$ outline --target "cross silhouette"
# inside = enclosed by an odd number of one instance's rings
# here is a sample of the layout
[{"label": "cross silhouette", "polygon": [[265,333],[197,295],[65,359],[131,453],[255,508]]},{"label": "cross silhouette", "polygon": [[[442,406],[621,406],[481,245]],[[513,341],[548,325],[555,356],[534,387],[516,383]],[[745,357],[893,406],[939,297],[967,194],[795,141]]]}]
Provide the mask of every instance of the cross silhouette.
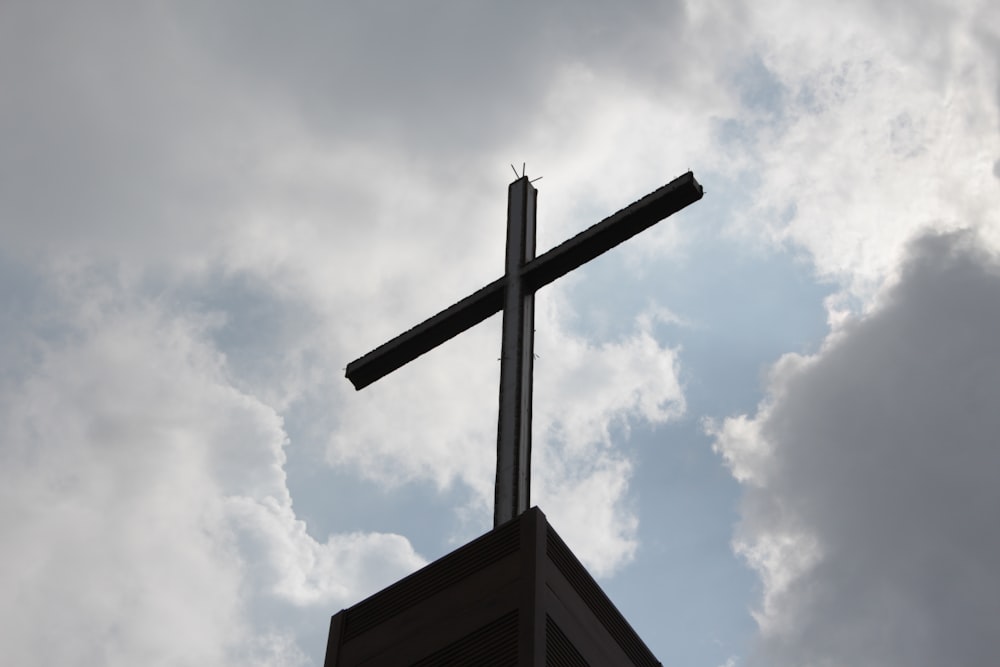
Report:
[{"label": "cross silhouette", "polygon": [[359,390],[498,312],[503,311],[494,526],[498,526],[524,512],[529,506],[530,476],[534,295],[537,290],[701,198],[704,191],[690,171],[540,256],[535,257],[535,218],[537,190],[524,174],[509,185],[508,196],[506,261],[504,275],[443,311],[352,362],[346,367],[346,376]]}]

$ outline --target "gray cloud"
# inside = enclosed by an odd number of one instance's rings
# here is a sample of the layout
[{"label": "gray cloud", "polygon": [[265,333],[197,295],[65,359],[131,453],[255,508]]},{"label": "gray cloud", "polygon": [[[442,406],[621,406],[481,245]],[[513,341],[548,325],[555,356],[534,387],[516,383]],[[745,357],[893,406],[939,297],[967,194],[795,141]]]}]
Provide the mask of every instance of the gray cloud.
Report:
[{"label": "gray cloud", "polygon": [[416,4],[400,1],[358,5],[295,3],[279,6],[266,3],[218,3],[185,15],[200,42],[213,51],[222,62],[237,64],[240,77],[251,77],[291,100],[315,132],[364,136],[372,142],[391,141],[436,155],[470,154],[516,135],[544,102],[548,86],[558,69],[573,64],[616,70],[631,77],[646,73],[664,73],[681,68],[674,55],[678,45],[663,41],[663,32],[685,23],[680,3],[644,1],[622,5],[565,2],[545,3],[467,4],[442,1]]},{"label": "gray cloud", "polygon": [[46,3],[5,3],[0,30],[0,130],[6,138],[0,165],[0,217],[10,221],[8,242],[27,242],[49,235],[71,243],[135,252],[143,240],[193,252],[230,232],[248,192],[275,188],[273,166],[304,131],[311,146],[333,154],[362,148],[369,153],[410,152],[416,161],[451,162],[445,170],[482,157],[481,150],[525,133],[543,104],[553,75],[572,63],[635,75],[643,71],[669,72],[672,60],[658,32],[682,19],[678,3],[643,2],[626,9],[572,4],[469,6],[448,2],[415,5],[403,2],[357,5],[299,3],[217,3],[184,7],[121,6],[107,13],[84,7],[60,7],[57,21]]},{"label": "gray cloud", "polygon": [[1000,647],[995,631],[1000,617],[1000,585],[994,571],[1000,559],[1000,532],[997,525],[1000,416],[994,408],[1000,400],[1000,261],[979,248],[974,234],[965,232],[923,237],[913,244],[900,278],[876,313],[832,335],[824,351],[812,358],[787,357],[776,369],[770,399],[753,418],[728,419],[718,434],[717,446],[746,487],[736,545],[763,577],[765,598],[757,616],[761,631],[756,663],[771,665],[975,665],[992,663]]}]

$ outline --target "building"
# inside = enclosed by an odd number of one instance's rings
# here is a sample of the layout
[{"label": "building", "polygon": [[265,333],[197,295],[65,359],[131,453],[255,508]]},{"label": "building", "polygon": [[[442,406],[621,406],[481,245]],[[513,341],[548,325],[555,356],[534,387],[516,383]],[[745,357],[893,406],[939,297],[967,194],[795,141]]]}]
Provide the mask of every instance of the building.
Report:
[{"label": "building", "polygon": [[657,667],[661,665],[551,526],[537,506],[374,595],[332,617],[325,667],[428,667],[444,665],[482,667]]}]

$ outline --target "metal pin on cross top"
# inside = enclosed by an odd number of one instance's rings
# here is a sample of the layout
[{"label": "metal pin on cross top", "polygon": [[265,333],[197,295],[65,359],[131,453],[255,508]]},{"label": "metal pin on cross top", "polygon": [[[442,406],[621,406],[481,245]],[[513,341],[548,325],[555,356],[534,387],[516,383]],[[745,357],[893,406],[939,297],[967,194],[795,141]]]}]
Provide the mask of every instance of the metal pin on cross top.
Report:
[{"label": "metal pin on cross top", "polygon": [[703,197],[703,190],[690,171],[540,256],[535,257],[535,219],[537,191],[522,169],[522,173],[508,188],[506,261],[504,275],[450,307],[350,363],[346,369],[346,376],[359,390],[500,311],[503,311],[494,526],[498,526],[526,511],[529,507],[534,320],[534,294],[537,290]]}]

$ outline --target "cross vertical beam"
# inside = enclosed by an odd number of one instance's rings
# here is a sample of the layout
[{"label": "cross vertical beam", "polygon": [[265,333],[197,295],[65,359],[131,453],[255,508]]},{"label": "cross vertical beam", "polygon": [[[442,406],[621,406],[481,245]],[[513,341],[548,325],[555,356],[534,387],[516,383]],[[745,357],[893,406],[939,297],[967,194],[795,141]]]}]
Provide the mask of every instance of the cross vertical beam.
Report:
[{"label": "cross vertical beam", "polygon": [[534,292],[703,197],[703,189],[690,171],[536,258],[535,254],[535,231],[536,191],[524,175],[509,186],[508,229],[505,274],[448,308],[348,364],[345,375],[360,390],[437,346],[498,312],[503,311],[503,330],[494,526],[516,517],[528,509],[530,476]]},{"label": "cross vertical beam", "polygon": [[530,477],[534,312],[534,293],[525,283],[523,275],[525,265],[535,258],[535,222],[537,191],[525,176],[509,185],[508,202],[504,303],[503,310],[496,477],[495,486],[494,527],[502,524],[527,510],[530,496]]}]

